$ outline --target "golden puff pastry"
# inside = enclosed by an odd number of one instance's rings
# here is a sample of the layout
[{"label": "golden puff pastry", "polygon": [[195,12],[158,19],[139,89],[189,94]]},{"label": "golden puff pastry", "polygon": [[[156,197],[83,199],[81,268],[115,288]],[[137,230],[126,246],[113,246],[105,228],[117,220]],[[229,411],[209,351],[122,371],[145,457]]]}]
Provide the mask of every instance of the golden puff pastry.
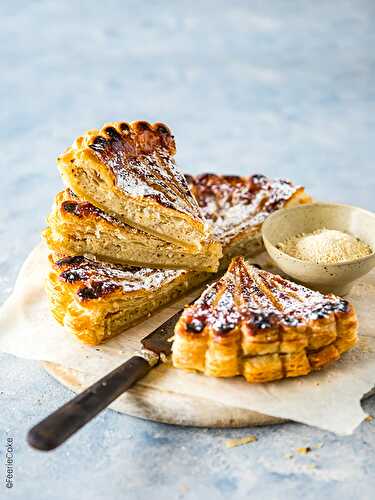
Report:
[{"label": "golden puff pastry", "polygon": [[220,263],[221,271],[226,269],[232,257],[237,255],[252,256],[264,249],[261,234],[261,225],[269,215],[278,209],[303,204],[311,203],[312,199],[305,191],[303,187],[294,185],[291,181],[284,179],[272,179],[260,174],[248,176],[224,175],[207,173],[195,176],[186,176],[190,188],[200,207],[206,220],[211,224],[213,238],[221,243],[223,248],[223,257]]},{"label": "golden puff pastry", "polygon": [[182,246],[166,242],[127,225],[116,218],[95,207],[88,202],[82,201],[68,189],[56,196],[54,206],[48,220],[48,228],[44,231],[43,235],[50,249],[61,255],[83,255],[105,261],[140,267],[195,270],[214,272],[218,270],[219,260],[222,255],[221,246],[218,242],[208,241],[201,247],[201,252],[194,254],[188,253]]},{"label": "golden puff pastry", "polygon": [[[81,340],[92,344],[99,343],[121,332],[134,323],[141,320],[160,306],[215,276],[211,273],[194,271],[153,270],[155,287],[140,292],[143,298],[127,293],[132,287],[134,280],[138,283],[143,280],[143,274],[151,273],[150,269],[125,269],[119,265],[104,264],[79,256],[63,259],[55,263],[56,259],[51,257],[51,270],[47,282],[47,290],[51,308],[56,319]],[[186,176],[191,188],[202,210],[212,226],[212,232],[223,244],[223,256],[220,262],[220,269],[225,270],[232,255],[240,254],[254,256],[262,250],[262,242],[260,231],[263,220],[273,211],[291,204],[307,202],[309,198],[301,187],[294,186],[291,182],[269,179],[260,175],[245,177],[204,174],[194,177]],[[102,278],[112,274],[121,276],[121,285],[114,294],[82,296],[81,289],[92,288],[96,282],[101,283],[104,288],[108,288]],[[73,270],[73,265],[79,268],[83,266],[85,270],[84,276],[90,276],[90,281],[80,279],[81,271],[75,271],[70,279],[67,279],[69,269]],[[123,288],[126,292],[123,296],[127,306],[119,305],[118,296]],[[121,311],[113,312],[117,307],[121,307]]]},{"label": "golden puff pastry", "polygon": [[46,285],[46,289],[52,313],[58,322],[62,324],[82,342],[93,345],[98,344],[118,334],[152,312],[183,294],[190,288],[197,285],[206,273],[189,272],[172,270],[161,270],[145,268],[127,267],[88,259],[82,256],[67,257],[59,259],[50,255],[50,270]]},{"label": "golden puff pastry", "polygon": [[191,192],[183,174],[178,169],[173,157],[176,152],[174,138],[168,127],[160,123],[151,124],[143,120],[130,123],[116,122],[107,124],[100,130],[90,130],[77,139],[58,159],[58,165],[64,180],[76,195],[131,226],[164,240],[184,247],[189,253],[197,253],[206,239],[208,229],[199,207]]},{"label": "golden puff pastry", "polygon": [[358,322],[353,306],[345,300],[336,296],[322,294],[250,265],[241,256],[233,259],[225,275],[209,287],[193,305],[184,310],[175,328],[172,360],[175,367],[202,372],[206,375],[218,377],[231,377],[242,374],[249,383],[265,382],[305,375],[339,359],[340,355],[354,346],[357,339]]}]

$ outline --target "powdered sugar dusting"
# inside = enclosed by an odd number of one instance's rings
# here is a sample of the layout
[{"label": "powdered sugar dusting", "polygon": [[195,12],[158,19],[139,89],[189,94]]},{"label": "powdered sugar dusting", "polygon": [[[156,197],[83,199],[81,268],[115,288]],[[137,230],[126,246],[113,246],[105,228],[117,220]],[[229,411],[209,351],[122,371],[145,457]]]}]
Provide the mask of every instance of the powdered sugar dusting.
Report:
[{"label": "powdered sugar dusting", "polygon": [[243,231],[252,228],[256,231],[270,213],[282,207],[299,188],[289,181],[281,179],[270,179],[261,175],[255,175],[250,177],[222,176],[211,174],[205,174],[192,179],[194,184],[193,191],[206,219],[211,222],[213,230],[213,236],[224,245],[228,244],[233,238]]},{"label": "powdered sugar dusting", "polygon": [[155,290],[175,279],[186,271],[166,270],[162,270],[147,268],[122,266],[105,262],[92,260],[82,256],[76,257],[67,257],[56,262],[55,266],[62,271],[59,278],[70,283],[78,283],[83,286],[76,292],[81,299],[96,299],[120,289],[124,292],[136,292],[142,290]]},{"label": "powdered sugar dusting", "polygon": [[293,319],[295,323],[306,323],[312,320],[327,318],[333,314],[348,311],[349,305],[347,301],[339,297],[332,294],[325,295],[319,292],[297,284],[276,275],[263,271],[255,271],[254,275],[256,280],[268,289],[273,298],[276,308],[283,313],[283,316],[288,318],[288,325]]},{"label": "powdered sugar dusting", "polygon": [[219,281],[209,287],[195,303],[183,313],[188,330],[200,333],[207,325],[222,335],[228,334],[242,323],[246,323],[250,328],[253,336],[268,329],[280,326],[284,324],[289,327],[294,326],[309,326],[311,321],[327,318],[336,313],[349,313],[349,305],[347,301],[333,295],[325,295],[289,281],[266,271],[259,271],[255,267],[246,265],[242,258],[237,258],[235,262],[231,264],[230,269]]},{"label": "powdered sugar dusting", "polygon": [[130,135],[124,135],[113,129],[109,137],[98,136],[90,147],[102,164],[109,168],[114,175],[116,184],[121,191],[132,197],[146,197],[151,198],[159,204],[188,215],[203,222],[200,208],[191,193],[183,175],[178,169],[169,149],[165,147],[163,142],[158,141],[157,135],[148,130],[147,133],[150,140],[150,144],[145,144],[144,132],[139,131]]}]

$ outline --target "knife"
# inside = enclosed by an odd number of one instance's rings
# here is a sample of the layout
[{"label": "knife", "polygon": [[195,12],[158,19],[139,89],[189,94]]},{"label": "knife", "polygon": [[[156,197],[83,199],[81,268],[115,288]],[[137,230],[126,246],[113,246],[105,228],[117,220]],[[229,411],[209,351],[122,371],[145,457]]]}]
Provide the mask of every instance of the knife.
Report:
[{"label": "knife", "polygon": [[131,358],[96,382],[84,391],[59,408],[29,430],[27,440],[30,446],[39,450],[48,451],[54,449],[62,444],[71,436],[89,422],[112,402],[131,387],[167,356],[171,354],[172,339],[174,327],[182,311],[181,309],[151,333],[141,340],[141,349],[134,354]]}]

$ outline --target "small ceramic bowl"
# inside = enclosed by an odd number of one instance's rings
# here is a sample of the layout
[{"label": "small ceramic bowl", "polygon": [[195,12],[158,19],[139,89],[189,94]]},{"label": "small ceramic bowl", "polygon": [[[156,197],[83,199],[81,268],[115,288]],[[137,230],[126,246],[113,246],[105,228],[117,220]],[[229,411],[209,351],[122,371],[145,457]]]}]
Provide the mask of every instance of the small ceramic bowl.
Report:
[{"label": "small ceramic bowl", "polygon": [[[278,267],[293,279],[311,288],[327,293],[331,292],[339,295],[343,295],[349,292],[355,280],[369,272],[375,265],[375,214],[360,208],[340,204],[322,203],[314,203],[297,207],[282,209],[269,216],[263,225],[262,234],[266,250]],[[289,238],[302,233],[310,233],[321,228],[334,229],[348,233],[360,239],[371,247],[373,251],[370,255],[357,259],[336,264],[318,264],[305,261],[295,258],[278,249],[277,245]]]}]

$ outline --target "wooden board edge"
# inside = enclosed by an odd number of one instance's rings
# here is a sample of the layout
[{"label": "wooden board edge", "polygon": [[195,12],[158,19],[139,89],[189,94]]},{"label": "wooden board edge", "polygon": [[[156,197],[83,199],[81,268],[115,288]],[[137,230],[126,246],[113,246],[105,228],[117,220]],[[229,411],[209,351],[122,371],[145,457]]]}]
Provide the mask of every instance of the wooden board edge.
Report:
[{"label": "wooden board edge", "polygon": [[[201,397],[192,398],[186,395],[169,392],[167,398],[165,393],[156,389],[142,386],[136,386],[120,397],[109,407],[117,412],[144,419],[174,425],[213,428],[237,428],[253,426],[260,426],[277,424],[286,422],[287,420],[240,408],[227,406]],[[82,379],[84,373],[50,362],[41,362],[44,369],[56,380],[75,393],[83,391],[88,384]]]}]

